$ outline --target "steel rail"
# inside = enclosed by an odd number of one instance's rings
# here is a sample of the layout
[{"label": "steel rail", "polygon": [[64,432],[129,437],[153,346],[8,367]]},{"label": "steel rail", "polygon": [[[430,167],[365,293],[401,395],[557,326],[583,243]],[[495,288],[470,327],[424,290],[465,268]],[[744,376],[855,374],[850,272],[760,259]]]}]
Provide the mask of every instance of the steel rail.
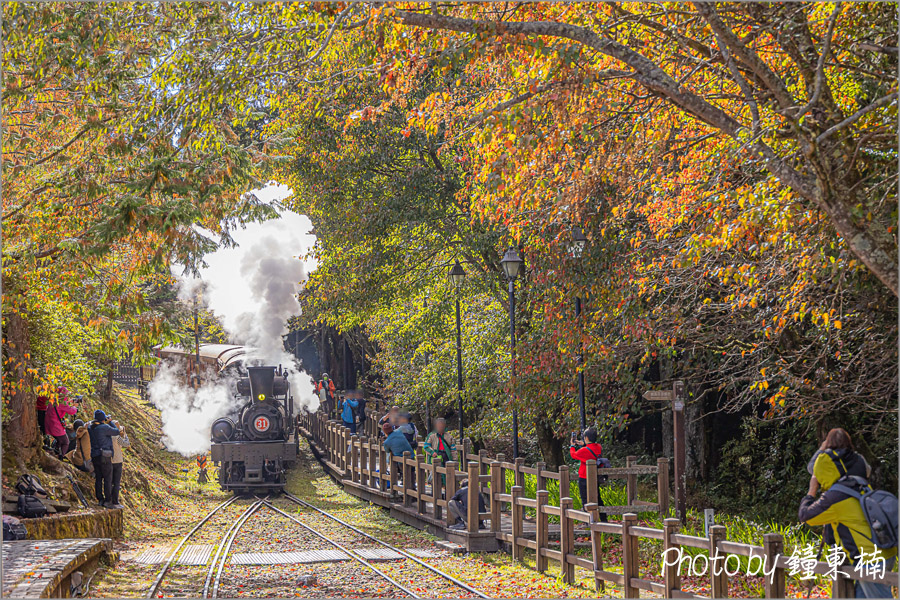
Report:
[{"label": "steel rail", "polygon": [[421,599],[422,597],[392,578],[388,575],[367,561],[357,553],[345,547],[301,521],[295,517],[273,505],[269,501],[264,501],[265,505],[274,511],[288,518],[315,535],[334,546],[376,573],[391,584],[397,587],[412,598]]},{"label": "steel rail", "polygon": [[431,565],[401,549],[391,545],[367,533],[329,513],[286,492],[283,492],[284,497],[302,506],[312,509],[363,536],[413,561],[456,585],[481,598],[487,599],[491,597]]},{"label": "steel rail", "polygon": [[232,496],[232,497],[216,507],[211,511],[187,533],[169,556],[164,566],[152,585],[145,598],[154,598],[163,579],[173,564],[181,549],[186,543],[215,513],[236,501],[238,496]]},{"label": "steel rail", "polygon": [[[240,529],[249,517],[262,506],[263,500],[259,500],[249,506],[239,518],[233,522],[231,526],[224,536],[223,541],[219,546],[216,554],[210,565],[204,585],[203,598],[217,597],[221,577],[228,554],[235,538]],[[213,571],[217,571],[213,582],[212,591],[209,586],[212,579]],[[218,569],[215,568],[218,562]],[[218,560],[221,555],[221,561]]]}]

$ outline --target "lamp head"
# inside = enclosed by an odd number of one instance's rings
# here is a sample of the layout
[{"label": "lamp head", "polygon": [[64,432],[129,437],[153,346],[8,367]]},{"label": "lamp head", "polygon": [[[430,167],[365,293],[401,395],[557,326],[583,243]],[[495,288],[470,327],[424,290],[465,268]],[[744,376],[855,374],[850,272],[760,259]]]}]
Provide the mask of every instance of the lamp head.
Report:
[{"label": "lamp head", "polygon": [[450,277],[455,287],[460,288],[464,282],[466,274],[460,262],[456,259],[455,263],[450,272]]},{"label": "lamp head", "polygon": [[508,279],[515,280],[519,274],[523,263],[523,261],[514,247],[510,247],[506,252],[500,262]]}]

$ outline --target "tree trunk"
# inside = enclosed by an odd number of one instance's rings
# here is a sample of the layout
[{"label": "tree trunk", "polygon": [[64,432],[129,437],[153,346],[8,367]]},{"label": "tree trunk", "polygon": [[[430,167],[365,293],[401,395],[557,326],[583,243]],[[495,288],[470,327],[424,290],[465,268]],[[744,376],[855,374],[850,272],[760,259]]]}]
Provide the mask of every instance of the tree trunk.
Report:
[{"label": "tree trunk", "polygon": [[[15,448],[25,462],[29,462],[41,447],[33,389],[33,376],[27,372],[25,355],[30,353],[28,322],[18,313],[10,313],[5,318],[3,353],[9,362],[4,361],[3,378],[6,389],[14,388],[6,397],[11,416],[5,425],[3,433],[10,442],[9,448]],[[24,386],[16,385],[24,382]]]},{"label": "tree trunk", "polygon": [[688,482],[700,483],[706,480],[708,463],[706,425],[705,420],[702,416],[704,411],[702,402],[688,401],[685,407],[685,441],[686,447],[685,472]]},{"label": "tree trunk", "polygon": [[554,431],[549,427],[547,422],[542,419],[536,419],[535,426],[539,446],[543,460],[549,468],[556,468],[564,463],[564,456],[561,441],[554,435]]}]

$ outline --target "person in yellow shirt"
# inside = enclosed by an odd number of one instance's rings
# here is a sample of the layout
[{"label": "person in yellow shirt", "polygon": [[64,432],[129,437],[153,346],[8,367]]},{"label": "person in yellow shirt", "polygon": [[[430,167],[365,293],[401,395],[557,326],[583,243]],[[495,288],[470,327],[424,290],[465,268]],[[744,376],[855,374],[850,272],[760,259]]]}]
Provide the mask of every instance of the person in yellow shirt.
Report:
[{"label": "person in yellow shirt", "polygon": [[[863,513],[859,500],[831,487],[848,473],[848,467],[862,459],[853,449],[851,438],[845,430],[838,428],[830,431],[815,461],[807,495],[801,501],[798,517],[800,521],[812,526],[822,525],[831,527],[837,543],[842,547],[850,565],[854,565],[865,555],[868,559],[878,550],[873,541],[873,533]],[[856,598],[892,598],[891,587],[885,584],[856,581]],[[891,571],[896,560],[897,548],[881,551],[880,556],[884,557],[887,571]],[[859,485],[859,479],[851,476],[842,480],[840,484],[850,486]],[[816,497],[821,488],[824,493]]]}]

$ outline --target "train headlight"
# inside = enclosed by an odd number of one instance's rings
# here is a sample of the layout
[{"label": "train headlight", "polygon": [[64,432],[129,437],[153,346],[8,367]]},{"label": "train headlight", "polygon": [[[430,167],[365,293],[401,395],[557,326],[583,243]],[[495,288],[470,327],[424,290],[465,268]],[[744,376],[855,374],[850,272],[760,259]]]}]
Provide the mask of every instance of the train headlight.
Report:
[{"label": "train headlight", "polygon": [[265,401],[266,397],[265,398],[265,394],[260,393],[257,397],[260,402]]}]

